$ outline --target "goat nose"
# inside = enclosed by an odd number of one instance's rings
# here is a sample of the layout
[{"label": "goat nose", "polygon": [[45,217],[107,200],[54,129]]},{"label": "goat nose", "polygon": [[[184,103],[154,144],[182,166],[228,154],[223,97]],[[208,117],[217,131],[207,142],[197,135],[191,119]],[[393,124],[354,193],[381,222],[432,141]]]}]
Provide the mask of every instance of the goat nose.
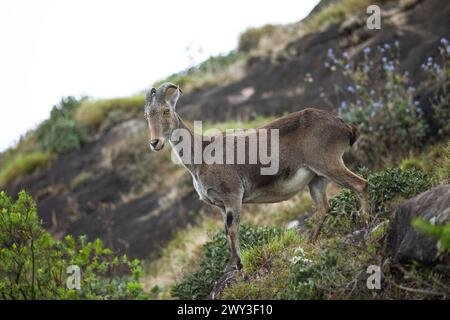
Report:
[{"label": "goat nose", "polygon": [[151,139],[149,142],[150,146],[154,149],[156,148],[159,142],[159,139]]}]

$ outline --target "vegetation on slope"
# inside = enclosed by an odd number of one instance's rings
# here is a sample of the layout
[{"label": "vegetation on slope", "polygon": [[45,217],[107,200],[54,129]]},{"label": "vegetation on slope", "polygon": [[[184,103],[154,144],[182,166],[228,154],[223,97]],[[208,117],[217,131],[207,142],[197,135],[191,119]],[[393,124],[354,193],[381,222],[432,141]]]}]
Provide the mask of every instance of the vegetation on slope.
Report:
[{"label": "vegetation on slope", "polygon": [[[318,244],[312,245],[307,243],[305,235],[301,234],[295,229],[284,230],[245,226],[242,235],[242,255],[244,266],[243,272],[230,286],[225,289],[220,298],[229,299],[299,299],[396,298],[404,297],[405,293],[392,284],[400,277],[390,272],[385,280],[387,289],[380,292],[371,292],[365,285],[365,269],[372,264],[379,265],[384,255],[383,240],[388,228],[388,222],[393,211],[393,205],[401,199],[410,198],[429,188],[432,180],[430,176],[414,170],[404,170],[392,168],[368,175],[370,186],[369,190],[372,206],[372,234],[360,244],[348,242],[352,234],[364,228],[364,224],[359,220],[358,202],[354,193],[345,189],[330,200],[331,207],[330,214],[322,231]],[[228,250],[223,232],[219,232],[211,241],[204,246],[202,259],[196,272],[187,274],[184,279],[172,288],[172,297],[202,299],[208,296],[213,284],[222,274],[228,254]],[[448,294],[450,287],[446,285],[441,275],[430,270],[418,268],[414,270],[417,283],[433,280],[437,284],[435,289],[444,294]],[[245,237],[254,234],[267,234],[264,240]],[[439,230],[439,236],[448,239],[448,231]],[[420,298],[424,295],[416,294],[408,297]]]},{"label": "vegetation on slope", "polygon": [[[102,242],[98,239],[92,242],[82,236],[77,239],[71,236],[67,236],[62,240],[53,240],[49,232],[45,231],[37,214],[35,203],[27,193],[22,191],[15,202],[4,192],[0,192],[0,297],[6,300],[15,299],[144,299],[148,297],[143,291],[139,279],[142,275],[141,266],[138,260],[130,260],[125,256],[120,257],[114,256],[112,251],[104,247]],[[80,283],[80,289],[71,288],[66,285],[68,278],[67,269],[73,265],[79,266],[81,272]]]}]

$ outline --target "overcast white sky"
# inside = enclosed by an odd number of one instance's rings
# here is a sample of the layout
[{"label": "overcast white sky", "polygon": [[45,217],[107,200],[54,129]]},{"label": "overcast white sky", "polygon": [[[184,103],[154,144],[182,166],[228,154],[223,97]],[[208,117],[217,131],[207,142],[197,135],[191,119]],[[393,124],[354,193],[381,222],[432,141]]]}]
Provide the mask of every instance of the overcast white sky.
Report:
[{"label": "overcast white sky", "polygon": [[[63,96],[85,94],[94,97],[112,97],[129,95],[144,89],[157,80],[187,67],[192,63],[186,51],[187,46],[195,47],[195,62],[199,62],[211,55],[227,52],[236,48],[239,34],[248,27],[272,23],[288,23],[298,21],[307,15],[319,0],[279,0],[275,1],[257,0],[198,0],[142,1],[132,0],[114,1],[18,0],[0,0],[0,151],[16,143],[21,135],[47,118],[52,107]],[[202,52],[196,52],[201,46]]]}]

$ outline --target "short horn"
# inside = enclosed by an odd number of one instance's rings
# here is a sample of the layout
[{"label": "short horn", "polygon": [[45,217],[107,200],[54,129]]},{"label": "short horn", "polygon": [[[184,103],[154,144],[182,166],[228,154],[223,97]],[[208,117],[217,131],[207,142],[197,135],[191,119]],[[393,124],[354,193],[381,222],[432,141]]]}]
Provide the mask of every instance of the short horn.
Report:
[{"label": "short horn", "polygon": [[165,99],[166,93],[168,89],[172,88],[178,90],[182,93],[181,89],[176,85],[172,83],[166,82],[167,83],[163,83],[157,90],[157,95],[159,99]]}]

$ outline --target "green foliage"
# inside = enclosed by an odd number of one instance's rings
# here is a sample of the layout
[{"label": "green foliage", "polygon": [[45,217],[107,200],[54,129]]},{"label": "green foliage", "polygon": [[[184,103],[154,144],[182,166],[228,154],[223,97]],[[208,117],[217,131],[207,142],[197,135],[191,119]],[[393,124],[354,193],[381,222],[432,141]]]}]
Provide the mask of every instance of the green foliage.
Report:
[{"label": "green foliage", "polygon": [[37,168],[45,165],[49,163],[53,157],[50,153],[46,152],[34,152],[29,154],[21,155],[19,154],[14,157],[10,159],[1,167],[0,172],[0,186],[3,186],[7,184],[12,182],[18,178],[31,173]]},{"label": "green foliage", "polygon": [[412,222],[413,227],[437,239],[439,243],[441,252],[450,252],[450,220],[444,225],[439,225],[433,224],[421,218],[415,218]]},{"label": "green foliage", "polygon": [[198,65],[189,68],[183,71],[173,74],[166,78],[155,83],[153,87],[158,87],[165,82],[171,82],[180,86],[185,93],[203,87],[220,83],[222,84],[227,82],[233,75],[227,73],[226,70],[240,60],[240,55],[234,51],[230,51],[229,53],[210,57]]},{"label": "green foliage", "polygon": [[298,300],[311,299],[317,299],[324,298],[319,284],[327,281],[327,279],[334,279],[335,277],[337,260],[337,254],[335,250],[330,249],[321,253],[319,258],[315,261],[307,257],[307,253],[303,250],[299,251],[297,255],[291,260],[292,264],[292,274],[289,280],[288,291],[280,298],[285,299],[294,299]]},{"label": "green foliage", "polygon": [[[229,249],[226,237],[222,231],[213,236],[211,241],[204,245],[203,250],[203,256],[199,264],[199,271],[188,275],[179,283],[172,288],[172,297],[178,299],[205,299],[209,294],[213,284],[222,275],[229,257]],[[253,228],[243,224],[240,229],[240,238],[241,248],[244,249],[265,243],[280,234],[282,230],[278,228],[257,227]]]},{"label": "green foliage", "polygon": [[58,105],[54,106],[50,114],[50,118],[46,120],[37,128],[36,133],[37,139],[42,149],[45,151],[59,154],[67,151],[80,149],[83,143],[87,141],[87,133],[84,125],[74,119],[74,115],[80,104],[86,98],[77,99],[73,97],[68,97],[62,99]]},{"label": "green foliage", "polygon": [[[126,256],[120,257],[114,257],[111,250],[103,247],[103,243],[98,239],[92,242],[88,241],[84,235],[77,239],[67,235],[62,241],[54,241],[48,232],[44,230],[36,212],[36,206],[33,200],[26,192],[22,191],[15,202],[3,192],[0,193],[0,298],[5,299],[118,299],[145,298],[139,279],[143,274],[138,260],[129,260]],[[81,270],[81,290],[69,290],[66,286],[66,270],[69,265],[78,265]]]},{"label": "green foliage", "polygon": [[[399,198],[409,199],[426,190],[431,187],[432,181],[430,176],[419,171],[413,170],[404,170],[397,168],[390,168],[385,170],[373,173],[368,175],[369,189],[369,199],[371,207],[371,215],[376,215],[380,218],[387,218],[392,201]],[[354,192],[347,189],[344,189],[330,200],[330,213],[325,223],[324,233],[332,233],[338,231],[344,233],[362,227],[358,220],[359,201]]]},{"label": "green foliage", "polygon": [[421,172],[414,170],[402,170],[398,168],[390,168],[385,170],[374,173],[369,176],[369,198],[373,211],[378,212],[385,210],[389,205],[390,202],[399,197],[407,199],[411,198],[431,187],[431,181],[429,176]]},{"label": "green foliage", "polygon": [[212,56],[207,59],[203,62],[199,64],[196,68],[199,72],[205,72],[203,73],[212,72],[217,72],[222,70],[230,65],[234,63],[238,60],[239,56],[235,51],[230,51],[229,53],[225,54],[221,54],[216,56]]},{"label": "green foliage", "polygon": [[408,157],[404,159],[403,159],[400,165],[400,168],[403,170],[410,170],[425,171],[425,165],[422,160],[416,157]]},{"label": "green foliage", "polygon": [[259,28],[250,28],[245,31],[241,34],[239,38],[238,49],[239,52],[248,53],[252,50],[257,48],[262,38],[266,36],[269,37],[273,35],[276,31],[276,26],[268,24],[263,26]]}]

